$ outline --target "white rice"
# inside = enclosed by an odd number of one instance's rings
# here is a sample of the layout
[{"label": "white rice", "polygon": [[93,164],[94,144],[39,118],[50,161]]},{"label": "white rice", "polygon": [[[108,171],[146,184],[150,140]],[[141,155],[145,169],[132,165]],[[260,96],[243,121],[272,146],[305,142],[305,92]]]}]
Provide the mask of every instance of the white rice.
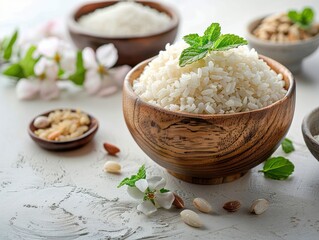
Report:
[{"label": "white rice", "polygon": [[178,66],[179,57],[183,49],[187,47],[187,43],[179,43],[171,46],[167,45],[165,51],[161,51],[158,56],[148,64],[139,78],[134,81],[133,86],[133,90],[145,101],[169,110],[194,113],[219,114],[241,112],[249,111],[265,107],[283,98],[287,91],[283,88],[285,84],[282,74],[277,74],[262,60],[258,58],[258,53],[254,50],[249,50],[247,46],[243,46],[226,51],[221,51],[211,52],[210,55],[199,61],[183,67]]},{"label": "white rice", "polygon": [[168,28],[171,22],[171,18],[166,14],[144,5],[133,2],[123,1],[105,8],[95,10],[95,11],[81,17],[78,21],[81,26],[88,29],[92,32],[111,37],[125,37],[142,36],[151,34],[162,31]]}]

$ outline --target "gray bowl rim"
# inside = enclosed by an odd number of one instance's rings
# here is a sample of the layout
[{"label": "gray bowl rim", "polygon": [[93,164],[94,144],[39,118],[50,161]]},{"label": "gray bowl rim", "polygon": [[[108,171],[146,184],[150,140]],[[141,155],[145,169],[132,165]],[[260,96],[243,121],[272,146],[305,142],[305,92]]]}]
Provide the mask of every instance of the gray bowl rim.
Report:
[{"label": "gray bowl rim", "polygon": [[[311,142],[319,147],[319,143],[314,137],[311,133],[309,127],[309,118],[314,114],[317,112],[319,112],[319,107],[318,107],[314,109],[304,117],[302,124],[302,131],[305,136],[307,136],[307,137]],[[319,119],[318,120],[319,122]]]},{"label": "gray bowl rim", "polygon": [[[81,26],[75,19],[75,15],[79,10],[81,8],[87,5],[96,4],[94,3],[111,2],[120,2],[120,0],[100,0],[102,1],[86,2],[85,2],[79,5],[72,10],[67,19],[67,27],[69,31],[75,31],[79,34],[90,37],[98,38],[104,40],[102,39],[113,40],[126,40],[130,39],[131,40],[138,39],[149,38],[167,33],[179,26],[180,18],[180,17],[177,10],[172,6],[165,3],[159,2],[153,2],[155,3],[162,6],[163,8],[168,9],[169,9],[172,14],[173,15],[171,19],[172,19],[171,24],[166,28],[164,30],[155,32],[150,34],[139,36],[116,37],[111,37],[104,34],[100,34],[92,32]],[[152,2],[154,1],[142,0],[137,0],[136,2],[144,4],[145,2],[146,6],[148,2]]]},{"label": "gray bowl rim", "polygon": [[298,46],[310,44],[316,42],[317,40],[319,45],[319,33],[313,37],[305,40],[301,40],[294,42],[284,43],[280,43],[264,40],[261,39],[252,34],[251,30],[251,26],[255,23],[257,22],[261,22],[262,20],[268,16],[272,15],[270,14],[260,17],[250,20],[246,28],[246,33],[248,40],[253,41],[257,43],[262,44],[266,46],[275,47],[298,47]]},{"label": "gray bowl rim", "polygon": [[222,114],[200,114],[178,111],[173,111],[154,105],[143,100],[134,92],[133,87],[129,82],[128,76],[131,76],[133,72],[134,72],[143,65],[148,66],[146,65],[158,56],[147,59],[138,64],[130,70],[130,71],[126,76],[124,81],[123,88],[126,87],[131,95],[133,96],[139,101],[146,105],[155,109],[160,112],[177,116],[194,118],[201,119],[221,118],[230,117],[236,117],[242,115],[261,112],[273,107],[273,106],[278,105],[285,101],[290,96],[292,96],[293,92],[296,88],[295,79],[293,75],[290,70],[288,70],[285,66],[271,58],[258,54],[263,58],[269,60],[267,61],[272,61],[280,65],[284,69],[288,76],[289,83],[289,87],[284,97],[273,103],[263,108],[257,109],[251,111],[241,112]]}]

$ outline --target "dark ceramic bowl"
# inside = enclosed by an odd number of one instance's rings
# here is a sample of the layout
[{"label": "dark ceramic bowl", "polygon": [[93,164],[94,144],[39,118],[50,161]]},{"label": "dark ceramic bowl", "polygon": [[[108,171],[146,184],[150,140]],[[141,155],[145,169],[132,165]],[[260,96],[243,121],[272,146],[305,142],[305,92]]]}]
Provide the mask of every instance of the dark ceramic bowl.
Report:
[{"label": "dark ceramic bowl", "polygon": [[75,9],[75,10],[68,19],[68,29],[71,37],[76,46],[81,49],[88,47],[95,49],[104,44],[113,43],[118,50],[119,58],[116,65],[122,65],[126,64],[132,66],[137,64],[142,61],[158,54],[159,51],[164,49],[167,43],[173,43],[176,37],[179,24],[179,17],[174,9],[161,3],[146,1],[136,1],[166,14],[172,18],[171,25],[166,30],[146,36],[136,37],[109,37],[91,32],[79,25],[77,21],[80,17],[89,13],[97,9],[107,7],[117,3],[119,1],[104,1],[102,2],[95,2],[87,3]]},{"label": "dark ceramic bowl", "polygon": [[[99,124],[98,123],[97,119],[90,115],[86,113],[89,116],[90,120],[89,130],[87,131],[82,135],[78,137],[68,141],[55,141],[47,140],[40,138],[33,132],[37,130],[37,129],[33,124],[34,120],[39,116],[47,116],[52,112],[59,109],[55,109],[41,114],[35,117],[30,123],[28,128],[28,132],[33,141],[43,148],[50,150],[59,151],[69,150],[79,148],[83,146],[92,140],[94,136],[98,129]],[[76,111],[72,109],[71,109],[71,111]]]},{"label": "dark ceramic bowl", "polygon": [[314,157],[319,161],[319,143],[314,137],[314,135],[319,135],[319,107],[318,107],[305,117],[302,124],[302,131],[304,139],[305,142],[308,148]]}]

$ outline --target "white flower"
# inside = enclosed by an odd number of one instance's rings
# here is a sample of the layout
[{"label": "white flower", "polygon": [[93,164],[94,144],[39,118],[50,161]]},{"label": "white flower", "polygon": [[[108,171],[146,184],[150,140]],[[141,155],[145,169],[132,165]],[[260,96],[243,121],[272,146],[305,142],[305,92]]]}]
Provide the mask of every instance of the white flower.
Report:
[{"label": "white flower", "polygon": [[37,77],[32,79],[20,79],[16,87],[16,91],[18,99],[25,100],[33,99],[39,95],[42,99],[49,100],[55,98],[59,95],[59,89],[56,82],[58,75],[59,68],[55,62],[42,57],[37,63],[34,68],[34,71]]},{"label": "white flower", "polygon": [[69,44],[55,37],[47,37],[49,38],[45,38],[38,43],[37,49],[35,53],[35,57],[41,55],[56,62],[64,71],[70,72],[74,72],[75,70],[76,53]]},{"label": "white flower", "polygon": [[160,192],[160,190],[164,188],[166,184],[165,179],[159,176],[155,176],[147,180],[145,179],[141,179],[135,182],[135,187],[128,187],[127,190],[129,194],[134,198],[139,199],[144,201],[138,205],[137,209],[142,212],[146,215],[149,215],[155,212],[158,208],[162,207],[166,209],[170,209],[175,198],[172,192]]},{"label": "white flower", "polygon": [[106,96],[116,92],[122,84],[125,75],[131,68],[128,66],[123,66],[112,69],[109,69],[117,62],[118,56],[117,50],[113,44],[109,44],[99,47],[94,53],[93,49],[87,47],[83,51],[83,59],[86,72],[84,86],[89,94],[96,94],[100,96]]}]

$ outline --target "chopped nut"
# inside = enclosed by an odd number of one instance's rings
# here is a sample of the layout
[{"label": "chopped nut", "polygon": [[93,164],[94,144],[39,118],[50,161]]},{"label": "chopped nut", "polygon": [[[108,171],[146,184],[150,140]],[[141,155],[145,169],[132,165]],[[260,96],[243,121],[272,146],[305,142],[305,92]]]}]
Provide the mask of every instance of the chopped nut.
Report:
[{"label": "chopped nut", "polygon": [[241,205],[242,204],[238,201],[228,201],[230,202],[226,202],[223,207],[226,211],[230,212],[234,212],[238,211]]}]

